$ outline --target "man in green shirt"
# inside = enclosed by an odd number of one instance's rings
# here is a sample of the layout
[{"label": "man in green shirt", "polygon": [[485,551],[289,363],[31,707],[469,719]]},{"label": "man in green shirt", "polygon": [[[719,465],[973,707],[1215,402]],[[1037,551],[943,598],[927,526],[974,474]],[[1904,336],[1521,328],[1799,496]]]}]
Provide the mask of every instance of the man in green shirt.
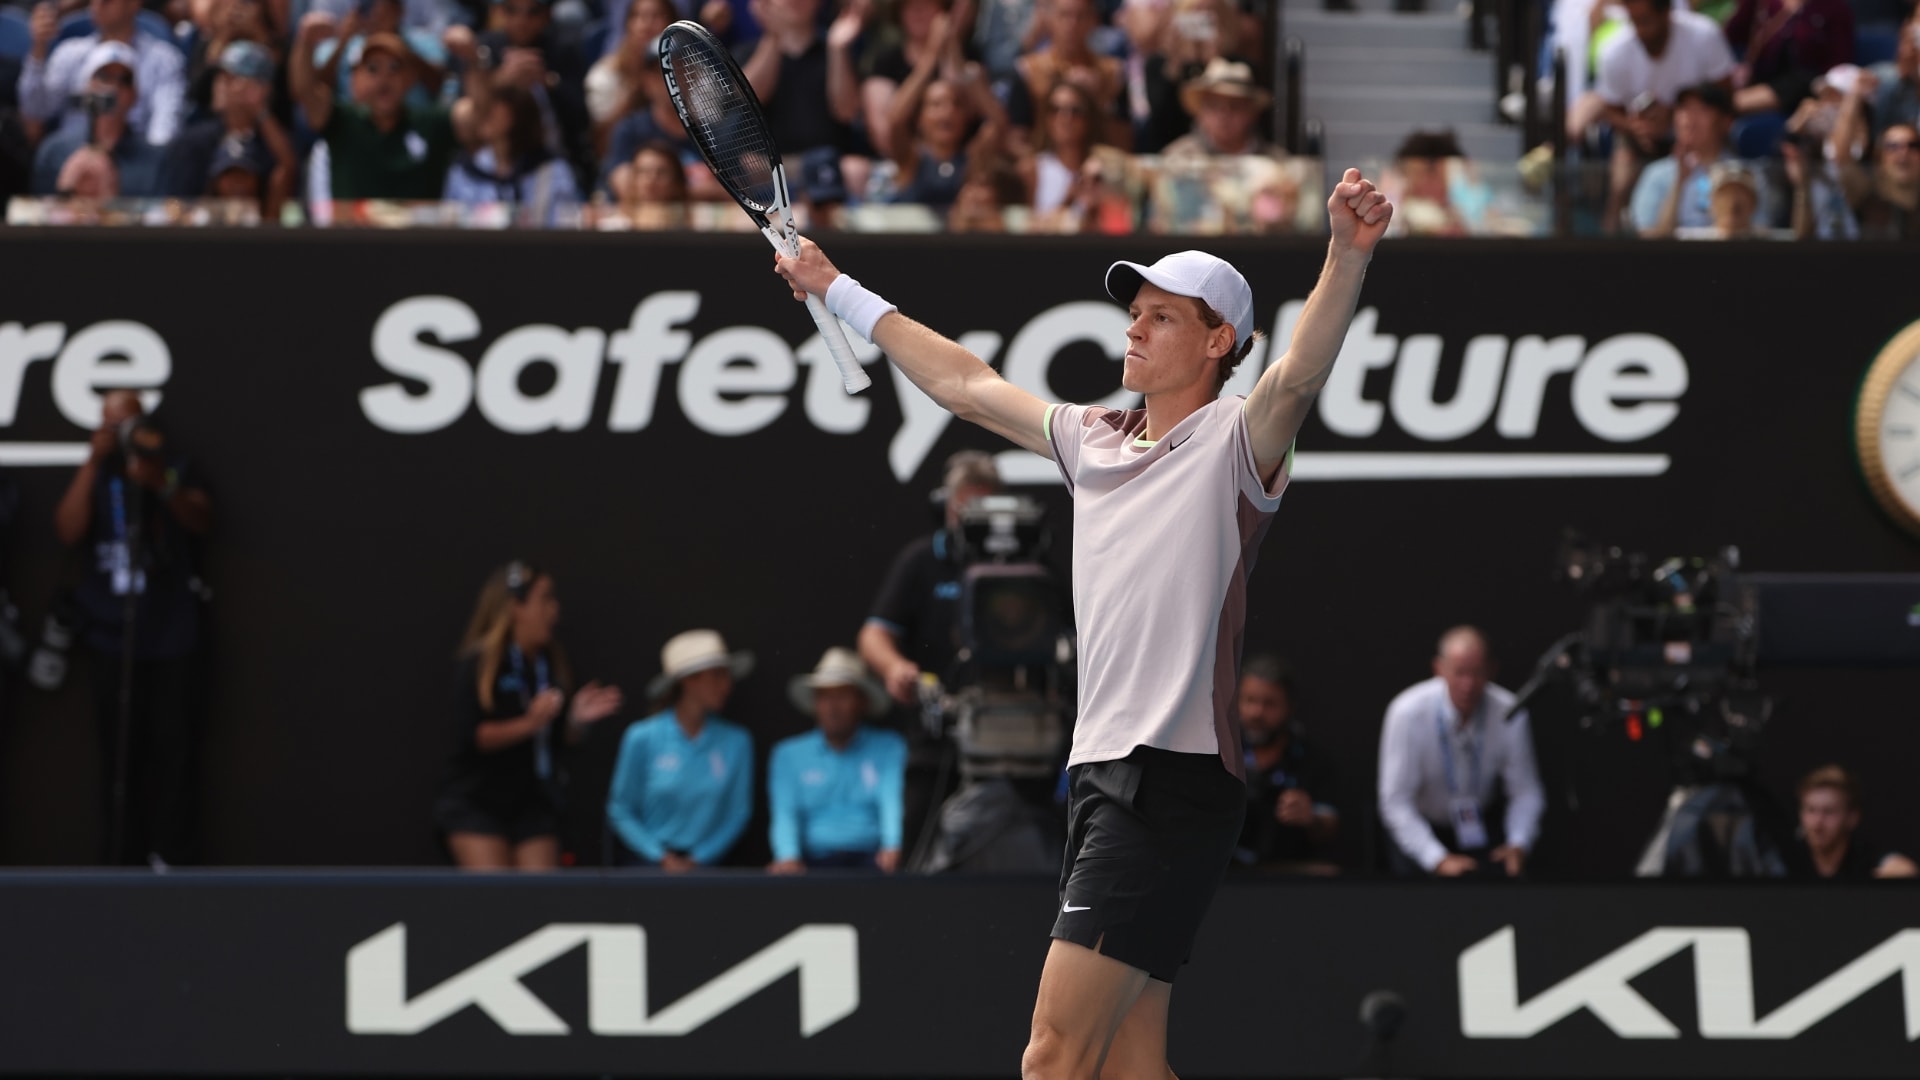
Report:
[{"label": "man in green shirt", "polygon": [[[472,107],[465,97],[453,105],[409,105],[406,100],[421,64],[401,38],[388,32],[366,35],[357,51],[343,47],[354,31],[354,17],[340,23],[324,13],[310,13],[302,22],[289,67],[291,89],[312,127],[327,142],[333,200],[383,199],[404,200],[439,200],[458,145],[470,136]],[[352,51],[354,102],[335,101],[337,66],[343,54]],[[313,60],[318,44],[330,35],[337,37],[336,45],[323,68],[316,71]]]}]

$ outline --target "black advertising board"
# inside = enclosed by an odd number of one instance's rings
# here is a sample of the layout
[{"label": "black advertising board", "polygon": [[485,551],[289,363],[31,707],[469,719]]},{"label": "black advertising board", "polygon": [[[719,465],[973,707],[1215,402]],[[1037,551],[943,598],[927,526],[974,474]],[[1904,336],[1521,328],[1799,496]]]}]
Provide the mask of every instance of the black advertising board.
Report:
[{"label": "black advertising board", "polygon": [[[1054,905],[1051,883],[1036,880],[686,879],[582,873],[543,877],[220,873],[151,878],[12,875],[0,887],[11,930],[0,948],[0,1014],[7,1018],[0,1074],[89,1073],[453,1076],[998,1077],[1016,1072]],[[1303,882],[1230,886],[1219,898],[1172,999],[1171,1063],[1185,1077],[1408,1075],[1440,1077],[1871,1077],[1915,1074],[1920,940],[1910,888],[1402,886]],[[1385,990],[1405,1002],[1406,1025],[1383,1052],[1358,1019],[1361,998]]]},{"label": "black advertising board", "polygon": [[[446,692],[454,645],[486,569],[518,555],[555,570],[575,667],[640,694],[668,635],[712,625],[761,661],[728,710],[765,744],[806,724],[784,701],[784,680],[855,635],[892,553],[930,527],[925,498],[949,452],[1005,448],[881,375],[861,398],[845,397],[811,327],[750,237],[128,232],[13,232],[0,304],[0,464],[20,475],[27,498],[8,576],[33,628],[69,563],[46,526],[107,385],[151,388],[175,440],[201,462],[218,504],[203,790],[207,859],[226,864],[404,864],[441,859],[429,815],[447,746]],[[1873,504],[1853,459],[1850,422],[1861,373],[1892,335],[1920,318],[1906,250],[1865,246],[1402,244],[1377,256],[1344,358],[1301,437],[1299,476],[1266,542],[1249,592],[1249,647],[1287,653],[1301,674],[1300,716],[1339,767],[1336,800],[1358,824],[1370,800],[1378,716],[1395,691],[1424,676],[1437,632],[1462,620],[1485,625],[1516,684],[1538,652],[1581,620],[1582,601],[1551,578],[1563,528],[1662,556],[1740,545],[1745,567],[1772,572],[1920,572],[1920,545]],[[841,238],[828,249],[844,268],[1037,392],[1067,400],[1116,400],[1122,313],[1099,289],[1111,259],[1155,257],[1170,241]],[[1920,794],[1902,781],[1915,751],[1915,672],[1784,670],[1767,675],[1779,703],[1761,771],[1777,791],[1814,764],[1839,759],[1867,776],[1870,823],[1894,843],[1920,814]],[[18,864],[88,861],[95,849],[97,796],[83,677],[56,695],[10,688],[0,853]],[[1581,813],[1556,796],[1541,864],[1586,877],[1622,874],[1657,816],[1668,779],[1657,751],[1574,734],[1567,720],[1540,715],[1535,734],[1555,792],[1578,785]],[[1322,260],[1314,243],[1216,245],[1249,273],[1261,327],[1283,340]],[[583,861],[597,861],[598,808],[619,734],[614,721],[573,754],[567,842]],[[1053,506],[1059,559],[1069,557],[1065,499],[1044,461],[1013,454],[1002,466]],[[1353,827],[1347,857],[1362,859],[1366,829]]]}]

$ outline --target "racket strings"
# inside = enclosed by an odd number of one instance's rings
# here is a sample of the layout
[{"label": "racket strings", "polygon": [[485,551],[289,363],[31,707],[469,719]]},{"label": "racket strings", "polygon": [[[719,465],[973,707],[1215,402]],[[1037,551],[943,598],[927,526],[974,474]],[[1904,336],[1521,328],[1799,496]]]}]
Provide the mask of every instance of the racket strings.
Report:
[{"label": "racket strings", "polygon": [[689,134],[703,147],[720,183],[740,198],[763,209],[772,207],[775,201],[773,145],[748,85],[735,76],[732,66],[696,41],[686,40],[668,56],[682,97]]}]

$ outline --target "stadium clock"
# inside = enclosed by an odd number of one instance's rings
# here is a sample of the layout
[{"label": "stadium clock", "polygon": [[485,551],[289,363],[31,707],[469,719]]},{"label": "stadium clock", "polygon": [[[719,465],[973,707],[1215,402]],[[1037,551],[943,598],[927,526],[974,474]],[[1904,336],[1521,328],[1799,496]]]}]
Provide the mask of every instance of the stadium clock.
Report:
[{"label": "stadium clock", "polygon": [[1915,535],[1920,535],[1920,321],[1899,332],[1874,360],[1863,382],[1855,410],[1855,444],[1864,477],[1873,496],[1893,519]]}]

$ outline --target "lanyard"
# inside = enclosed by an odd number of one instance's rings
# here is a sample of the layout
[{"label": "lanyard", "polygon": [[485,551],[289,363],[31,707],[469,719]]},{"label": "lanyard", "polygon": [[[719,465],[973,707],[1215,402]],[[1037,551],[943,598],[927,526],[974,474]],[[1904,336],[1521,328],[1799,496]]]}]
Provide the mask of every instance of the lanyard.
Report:
[{"label": "lanyard", "polygon": [[[547,660],[544,654],[534,657],[534,680],[530,684],[526,678],[524,657],[517,645],[509,644],[509,658],[513,673],[521,684],[527,707],[531,706],[533,698],[548,689],[549,675]],[[550,777],[552,771],[551,752],[547,734],[543,733],[534,739],[535,765],[536,775],[543,780]]]},{"label": "lanyard", "polygon": [[1452,750],[1453,739],[1446,722],[1446,709],[1443,702],[1436,710],[1436,726],[1449,794],[1455,796],[1466,795],[1476,800],[1480,798],[1481,782],[1481,766],[1479,741],[1476,737],[1467,743],[1470,788],[1464,792],[1459,788]]}]

